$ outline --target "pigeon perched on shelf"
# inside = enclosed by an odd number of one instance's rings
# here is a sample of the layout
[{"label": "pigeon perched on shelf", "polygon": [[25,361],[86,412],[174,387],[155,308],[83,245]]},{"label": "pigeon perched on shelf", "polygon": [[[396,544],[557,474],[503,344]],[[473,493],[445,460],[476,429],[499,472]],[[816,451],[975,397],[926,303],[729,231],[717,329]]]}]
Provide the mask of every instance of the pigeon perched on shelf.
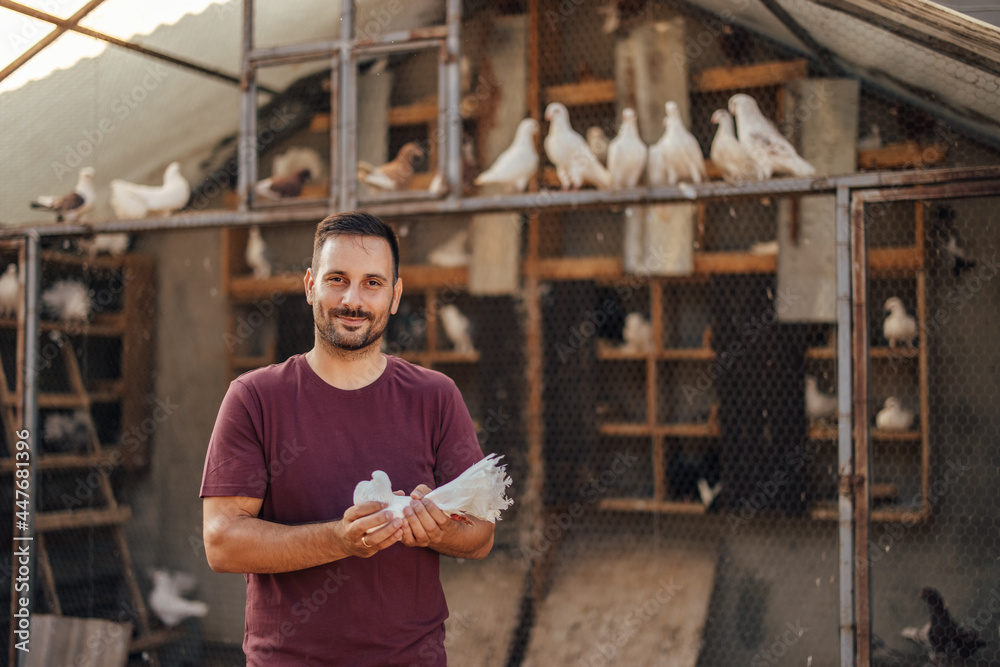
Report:
[{"label": "pigeon perched on shelf", "polygon": [[189,617],[204,617],[208,612],[208,606],[205,602],[186,599],[182,596],[193,589],[194,580],[191,575],[179,572],[171,573],[165,570],[155,569],[151,573],[153,584],[148,600],[150,608],[166,626],[173,627]]},{"label": "pigeon perched on shelf", "polygon": [[415,142],[408,142],[402,146],[393,160],[380,166],[376,167],[362,161],[358,161],[358,179],[377,189],[389,191],[404,190],[410,185],[414,177],[416,160],[423,158],[425,154],[422,148]]},{"label": "pigeon perched on shelf", "polygon": [[473,344],[470,332],[470,320],[453,304],[447,304],[439,307],[438,314],[446,335],[451,342],[456,352],[468,353],[474,350]]},{"label": "pigeon perched on shelf", "polygon": [[87,321],[91,314],[92,306],[90,293],[82,283],[76,280],[58,280],[50,287],[42,292],[41,297],[43,310],[50,318],[68,323],[82,323]]},{"label": "pigeon perched on shelf", "polygon": [[756,101],[753,97],[742,93],[731,96],[728,107],[735,118],[738,140],[744,146],[756,165],[758,178],[763,180],[779,174],[788,174],[800,177],[812,176],[816,173],[814,167],[801,157],[790,143],[760,111]]},{"label": "pigeon perched on shelf", "polygon": [[13,317],[17,315],[20,290],[19,289],[18,266],[14,263],[9,263],[6,269],[0,278],[0,317]]},{"label": "pigeon perched on shelf", "polygon": [[671,497],[675,500],[683,501],[700,500],[707,508],[711,505],[717,495],[721,490],[721,467],[718,453],[714,450],[694,452],[688,452],[678,449],[673,452],[667,466],[667,476],[671,492]]},{"label": "pigeon perched on shelf", "polygon": [[98,255],[103,253],[113,256],[119,256],[127,252],[131,242],[131,236],[127,233],[102,233],[96,234],[91,238],[85,238],[78,241],[78,246],[82,250],[92,259]]},{"label": "pigeon perched on shelf", "polygon": [[256,183],[254,189],[255,194],[263,199],[276,200],[299,197],[302,191],[304,183],[311,178],[312,172],[308,169],[301,169],[296,172],[282,176],[272,176],[261,180]]},{"label": "pigeon perched on shelf", "polygon": [[640,312],[631,312],[626,315],[622,332],[624,343],[620,348],[630,352],[639,353],[647,352],[652,349],[653,340],[652,337],[652,326]]},{"label": "pigeon perched on shelf", "polygon": [[582,136],[572,129],[568,111],[563,104],[555,102],[549,104],[545,112],[545,119],[549,121],[549,130],[543,144],[547,156],[555,166],[562,189],[578,189],[584,185],[590,184],[602,189],[608,189],[611,185],[611,176],[592,151]]},{"label": "pigeon perched on shelf", "polygon": [[806,414],[810,421],[821,420],[836,415],[838,403],[837,396],[824,393],[818,387],[818,382],[816,377],[808,374],[805,378],[805,398]]},{"label": "pigeon perched on shelf", "polygon": [[165,170],[162,185],[156,186],[137,184],[118,179],[112,180],[110,184],[111,194],[110,202],[117,219],[138,219],[151,215],[168,215],[184,207],[190,198],[190,185],[181,173],[179,162],[171,162]]},{"label": "pigeon perched on shelf", "polygon": [[896,397],[890,396],[885,401],[883,409],[876,414],[876,428],[881,430],[890,431],[905,431],[911,428],[914,420],[914,412],[903,408],[900,402]]},{"label": "pigeon perched on shelf", "polygon": [[586,132],[585,136],[588,146],[601,163],[606,165],[608,159],[609,139],[603,128],[596,126],[591,126]]},{"label": "pigeon perched on shelf", "polygon": [[917,326],[915,318],[907,314],[906,310],[901,299],[895,296],[889,298],[885,303],[884,310],[889,313],[883,324],[883,334],[888,341],[890,348],[894,348],[898,342],[904,343],[908,346],[912,346],[917,332]]},{"label": "pigeon perched on shelf", "polygon": [[310,178],[321,179],[324,173],[323,161],[318,152],[312,148],[296,146],[273,158],[271,175],[281,177],[295,174],[304,169],[310,172]]},{"label": "pigeon perched on shelf", "polygon": [[612,180],[612,188],[636,188],[646,167],[648,149],[646,145],[639,136],[635,111],[629,107],[622,110],[622,122],[617,136],[608,144],[607,164]]},{"label": "pigeon perched on shelf", "polygon": [[[490,454],[470,467],[457,478],[429,492],[424,497],[432,501],[444,512],[451,515],[453,519],[467,521],[468,516],[495,523],[500,517],[500,512],[512,504],[513,500],[506,497],[506,489],[513,481],[505,474],[506,465],[499,465],[500,456]],[[384,471],[375,470],[370,480],[358,482],[352,499],[355,504],[370,501],[384,502],[395,518],[403,518],[403,509],[411,503],[409,495],[393,495],[390,479]],[[371,533],[381,525],[366,532]]]},{"label": "pigeon perched on shelf", "polygon": [[469,238],[469,230],[463,228],[454,233],[451,237],[436,247],[428,253],[428,262],[436,266],[449,267],[467,266],[469,261],[469,253],[467,249]]},{"label": "pigeon perched on shelf", "polygon": [[926,587],[921,590],[920,596],[928,605],[930,612],[930,622],[922,628],[905,628],[902,632],[902,636],[909,638],[926,647],[932,662],[936,664],[955,658],[969,658],[979,649],[986,646],[986,642],[979,638],[976,629],[960,627],[949,613],[939,592],[932,588]]},{"label": "pigeon perched on shelf", "polygon": [[72,192],[58,196],[39,196],[30,203],[31,208],[44,209],[55,213],[57,222],[75,222],[79,220],[93,208],[96,197],[94,186],[95,170],[91,167],[84,167],[79,172],[77,184]]},{"label": "pigeon perched on shelf", "polygon": [[272,275],[273,265],[273,256],[262,237],[259,226],[254,225],[250,227],[245,253],[245,258],[248,265],[251,268],[254,279],[264,279],[268,278]]},{"label": "pigeon perched on shelf", "polygon": [[735,183],[750,181],[756,178],[757,172],[754,162],[743,145],[737,140],[732,115],[724,109],[717,109],[712,115],[711,120],[718,128],[710,149],[710,159],[721,171],[726,182]]},{"label": "pigeon perched on shelf", "polygon": [[70,414],[55,412],[46,415],[43,426],[43,441],[45,445],[46,453],[59,453],[82,454],[88,451],[88,447],[91,441],[91,430],[85,414],[81,410]]},{"label": "pigeon perched on shelf", "polygon": [[665,105],[664,134],[649,150],[647,173],[647,179],[652,186],[675,185],[682,181],[697,184],[708,179],[702,151],[697,140],[685,126],[676,102],[668,101]]},{"label": "pigeon perched on shelf", "polygon": [[538,169],[539,157],[535,143],[535,137],[538,132],[538,123],[533,117],[520,120],[512,144],[500,154],[490,167],[476,177],[474,183],[478,185],[496,184],[505,186],[508,191],[525,191],[531,178]]}]

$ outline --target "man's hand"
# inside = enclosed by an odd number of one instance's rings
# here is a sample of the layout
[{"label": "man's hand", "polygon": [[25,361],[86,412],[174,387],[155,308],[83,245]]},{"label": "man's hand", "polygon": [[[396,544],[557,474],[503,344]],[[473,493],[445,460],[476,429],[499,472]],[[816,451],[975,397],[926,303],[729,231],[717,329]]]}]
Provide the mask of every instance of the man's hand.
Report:
[{"label": "man's hand", "polygon": [[404,520],[397,518],[393,520],[391,512],[381,511],[386,507],[385,503],[371,501],[354,505],[345,512],[338,534],[342,550],[352,555],[367,558],[396,543],[404,536]]},{"label": "man's hand", "polygon": [[452,521],[449,515],[445,514],[432,500],[428,500],[423,497],[432,490],[425,485],[421,484],[410,494],[411,500],[410,505],[403,510],[406,521],[402,527],[402,535],[401,539],[404,545],[408,546],[429,547],[440,543],[444,537],[446,528]]}]

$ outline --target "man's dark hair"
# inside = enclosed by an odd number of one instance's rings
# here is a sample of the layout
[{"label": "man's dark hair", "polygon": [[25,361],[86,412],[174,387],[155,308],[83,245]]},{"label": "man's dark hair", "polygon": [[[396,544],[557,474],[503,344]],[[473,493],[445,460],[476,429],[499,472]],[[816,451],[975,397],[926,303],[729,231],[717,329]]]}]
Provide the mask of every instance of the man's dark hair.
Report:
[{"label": "man's dark hair", "polygon": [[397,236],[393,228],[378,217],[364,211],[354,211],[332,214],[319,223],[315,232],[312,262],[312,269],[314,273],[318,270],[319,254],[328,238],[341,235],[364,237],[368,236],[382,238],[388,242],[392,253],[393,261],[393,285],[398,278],[399,266],[399,248]]}]

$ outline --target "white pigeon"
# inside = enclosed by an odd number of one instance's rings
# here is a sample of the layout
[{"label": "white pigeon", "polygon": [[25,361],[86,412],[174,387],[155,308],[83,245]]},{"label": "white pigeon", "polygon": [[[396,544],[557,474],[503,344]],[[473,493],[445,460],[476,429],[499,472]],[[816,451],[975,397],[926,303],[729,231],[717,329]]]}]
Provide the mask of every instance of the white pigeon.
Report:
[{"label": "white pigeon", "polygon": [[738,140],[744,146],[756,165],[758,178],[763,180],[779,174],[789,174],[800,177],[815,175],[815,170],[807,161],[800,157],[792,145],[760,111],[756,101],[753,97],[740,93],[732,96],[728,103],[729,110],[735,118]]},{"label": "white pigeon", "polygon": [[138,219],[151,215],[167,215],[184,207],[190,198],[190,185],[181,173],[179,162],[173,162],[165,169],[163,183],[159,186],[152,186],[133,183],[118,179],[112,180],[110,184],[111,192],[111,205],[118,219]]},{"label": "white pigeon", "polygon": [[81,411],[77,411],[72,414],[56,412],[51,413],[46,416],[43,427],[43,438],[48,453],[67,453],[82,454],[88,451],[91,438],[91,431],[85,414]]},{"label": "white pigeon", "polygon": [[756,178],[757,172],[754,162],[743,145],[737,140],[732,115],[724,109],[718,109],[712,114],[711,121],[719,126],[710,149],[710,159],[722,173],[725,181],[732,183],[744,182]]},{"label": "white pigeon", "polygon": [[86,287],[80,282],[75,280],[58,280],[41,294],[41,298],[43,309],[49,316],[62,322],[81,323],[89,319],[92,307],[90,294]]},{"label": "white pigeon", "polygon": [[455,233],[447,240],[436,247],[428,253],[428,261],[435,266],[446,267],[456,267],[469,265],[469,254],[467,248],[469,237],[468,229],[461,229]]},{"label": "white pigeon", "polygon": [[641,353],[649,351],[652,347],[652,326],[640,312],[631,312],[626,315],[622,335],[625,342],[621,349],[631,352]]},{"label": "white pigeon", "polygon": [[710,506],[721,491],[723,486],[721,480],[717,482],[714,486],[709,484],[706,478],[702,477],[697,480],[697,487],[701,501],[706,508]]},{"label": "white pigeon", "polygon": [[870,127],[870,133],[859,139],[856,147],[858,151],[863,151],[874,150],[882,147],[882,142],[879,125],[873,123]]},{"label": "white pigeon", "polygon": [[447,304],[439,307],[438,314],[446,335],[451,342],[455,351],[465,353],[474,351],[470,330],[470,320],[453,304]]},{"label": "white pigeon", "polygon": [[888,341],[890,348],[894,348],[898,342],[904,343],[908,346],[912,346],[917,332],[916,319],[907,313],[901,299],[895,296],[889,298],[885,303],[885,309],[889,314],[886,318],[883,325],[883,334]]},{"label": "white pigeon", "polygon": [[91,259],[102,253],[108,254],[112,256],[119,256],[125,253],[128,249],[132,239],[128,233],[99,233],[88,239],[81,239],[78,243],[81,249],[85,251]]},{"label": "white pigeon", "polygon": [[667,185],[676,185],[682,181],[698,184],[707,179],[703,153],[697,140],[685,127],[676,102],[669,101],[665,104],[666,114],[664,121],[665,132],[649,151],[647,178],[651,186]]},{"label": "white pigeon", "polygon": [[57,214],[57,222],[75,222],[92,209],[96,198],[94,183],[95,170],[91,167],[84,167],[79,171],[77,184],[72,192],[58,196],[39,196],[30,203],[31,208],[37,208],[51,211]]},{"label": "white pigeon", "polygon": [[173,627],[189,617],[204,617],[208,612],[208,605],[201,601],[191,600],[181,597],[183,593],[190,591],[191,577],[183,573],[171,573],[165,570],[152,570],[153,588],[148,597],[149,607],[166,626]]},{"label": "white pigeon", "polygon": [[545,112],[545,119],[549,121],[549,130],[543,144],[547,156],[555,166],[562,189],[578,189],[584,185],[591,184],[603,189],[608,189],[611,185],[611,176],[592,151],[582,136],[572,129],[567,109],[563,104],[555,102],[549,104]]},{"label": "white pigeon", "polygon": [[876,415],[876,428],[881,430],[890,431],[904,431],[910,429],[914,420],[914,412],[903,408],[900,402],[896,397],[890,396],[885,400],[884,407]]},{"label": "white pigeon", "polygon": [[521,192],[525,191],[531,177],[538,169],[539,157],[535,143],[535,137],[538,132],[538,122],[532,118],[525,118],[519,122],[512,144],[502,152],[488,169],[477,176],[474,183],[478,185],[495,184],[504,185],[508,191],[514,190]]},{"label": "white pigeon", "polygon": [[272,267],[273,259],[272,254],[266,244],[261,235],[259,226],[254,225],[249,228],[249,234],[245,251],[245,258],[248,265],[252,270],[253,277],[256,279],[264,279],[269,278],[272,274]]},{"label": "white pigeon", "polygon": [[606,165],[608,160],[609,140],[603,128],[596,126],[591,126],[586,132],[585,136],[588,146],[601,163]]},{"label": "white pigeon", "polygon": [[622,112],[622,122],[618,133],[608,146],[608,157],[607,162],[612,181],[612,188],[636,188],[646,167],[648,148],[640,137],[638,132],[636,114],[632,108],[625,108]]},{"label": "white pigeon", "polygon": [[818,388],[817,377],[808,374],[805,378],[805,400],[806,414],[810,421],[818,420],[830,417],[836,414],[838,405],[837,396],[824,393]]},{"label": "white pigeon", "polygon": [[18,268],[15,263],[10,263],[0,278],[0,317],[11,317],[16,316],[18,310],[19,294],[20,294],[19,287]]},{"label": "white pigeon", "polygon": [[[494,523],[500,518],[500,512],[512,504],[513,500],[506,497],[506,489],[513,481],[505,474],[506,465],[499,465],[500,456],[490,454],[469,468],[455,479],[429,492],[425,497],[433,502],[443,511],[458,520],[473,517]],[[394,518],[403,518],[403,509],[411,503],[410,495],[394,495],[387,473],[375,469],[370,480],[363,480],[356,485],[353,497],[354,504],[371,501],[386,503]],[[367,531],[371,533],[382,526],[378,526]]]}]

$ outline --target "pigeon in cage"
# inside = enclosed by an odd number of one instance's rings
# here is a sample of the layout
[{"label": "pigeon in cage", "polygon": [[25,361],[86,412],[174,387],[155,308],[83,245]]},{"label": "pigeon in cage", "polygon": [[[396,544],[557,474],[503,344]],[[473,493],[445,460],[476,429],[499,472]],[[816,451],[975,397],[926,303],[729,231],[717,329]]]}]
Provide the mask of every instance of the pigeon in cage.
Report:
[{"label": "pigeon in cage", "polygon": [[876,124],[872,124],[870,127],[869,133],[858,139],[856,147],[857,151],[866,151],[878,149],[882,147],[882,141],[880,127]]},{"label": "pigeon in cage", "polygon": [[93,208],[96,197],[94,185],[95,170],[91,167],[85,167],[80,170],[77,183],[73,191],[59,196],[39,196],[30,203],[31,208],[47,210],[55,213],[57,222],[75,222],[79,220]]},{"label": "pigeon in cage", "polygon": [[122,232],[120,233],[99,233],[90,238],[83,238],[78,241],[78,248],[92,259],[101,254],[107,254],[111,256],[119,256],[125,254],[128,250],[131,243],[131,236],[127,233]]},{"label": "pigeon in cage", "polygon": [[543,143],[544,150],[549,159],[555,166],[562,189],[578,189],[584,185],[590,184],[602,189],[608,189],[611,185],[611,176],[592,151],[584,138],[571,127],[568,110],[563,104],[555,102],[548,105],[545,112],[545,118],[549,123],[548,133]]},{"label": "pigeon in cage", "polygon": [[263,239],[258,225],[252,225],[249,230],[249,234],[245,251],[245,258],[248,265],[252,269],[252,274],[255,279],[265,279],[271,277],[273,266],[273,255]]},{"label": "pigeon in cage", "polygon": [[426,155],[417,142],[408,142],[401,147],[394,159],[389,162],[377,167],[363,161],[357,161],[358,179],[377,189],[388,191],[405,190],[412,183],[415,173],[415,164],[418,159],[422,159]]},{"label": "pigeon in cage", "polygon": [[[500,519],[501,512],[513,504],[513,500],[506,497],[506,489],[513,481],[506,474],[506,465],[498,465],[502,456],[491,454],[470,467],[455,479],[427,493],[424,498],[432,501],[444,512],[456,520],[468,522],[469,516],[493,523]],[[407,495],[397,495],[393,493],[390,479],[384,471],[375,470],[370,480],[363,480],[356,485],[353,497],[354,504],[372,501],[386,503],[394,518],[402,518],[404,509],[410,505],[411,497]],[[367,531],[371,533],[382,526],[378,526]]]},{"label": "pigeon in cage", "polygon": [[677,185],[680,181],[697,183],[708,180],[703,153],[697,140],[685,126],[676,102],[669,101],[665,104],[666,114],[664,121],[665,131],[658,141],[649,150],[647,173],[647,179],[652,186]]},{"label": "pigeon in cage", "polygon": [[470,331],[471,325],[469,318],[465,315],[453,304],[447,304],[439,307],[438,314],[445,333],[452,344],[456,352],[466,353],[474,351],[474,347]]},{"label": "pigeon in cage", "polygon": [[761,112],[755,99],[748,95],[740,93],[732,96],[729,101],[728,108],[735,118],[738,140],[746,149],[756,166],[758,179],[769,179],[772,175],[789,174],[800,178],[815,175],[815,168],[801,157],[791,144]]},{"label": "pigeon in cage", "polygon": [[16,315],[18,310],[20,292],[19,287],[18,268],[16,263],[9,263],[6,269],[0,278],[0,317],[12,317]]},{"label": "pigeon in cage", "polygon": [[208,605],[201,601],[186,599],[183,595],[188,594],[193,590],[195,582],[193,575],[181,572],[172,573],[166,570],[158,569],[153,569],[150,574],[153,581],[153,587],[148,597],[149,607],[167,627],[174,627],[189,617],[204,617],[208,612]]},{"label": "pigeon in cage", "polygon": [[316,150],[306,147],[296,146],[275,157],[272,162],[272,176],[283,177],[296,174],[304,170],[308,170],[311,178],[321,179],[324,173],[322,158]]},{"label": "pigeon in cage", "polygon": [[883,336],[888,340],[890,348],[894,348],[897,343],[904,343],[911,348],[917,333],[917,324],[915,318],[908,314],[901,299],[894,296],[886,300],[884,308],[888,314],[883,323]]},{"label": "pigeon in cage", "polygon": [[938,205],[931,210],[931,219],[932,223],[931,232],[936,239],[954,277],[958,279],[964,271],[968,271],[976,266],[976,261],[970,258],[965,245],[962,241],[960,233],[955,223],[956,213],[953,207],[948,205]]},{"label": "pigeon in cage", "polygon": [[168,215],[186,206],[190,197],[190,185],[181,172],[179,162],[172,162],[167,167],[164,173],[162,185],[154,186],[133,183],[118,179],[112,180],[110,184],[111,194],[110,202],[116,217],[120,219],[137,219],[152,215]]},{"label": "pigeon in cage", "polygon": [[985,641],[979,638],[978,633],[975,629],[962,627],[953,618],[947,609],[940,593],[933,588],[925,587],[920,592],[920,598],[927,603],[930,613],[930,620],[926,625],[919,628],[904,628],[901,633],[904,638],[910,639],[926,649],[933,664],[948,664],[949,660],[969,658],[981,648],[987,645]]},{"label": "pigeon in cage", "polygon": [[732,115],[724,109],[717,109],[712,115],[711,120],[718,128],[710,149],[710,158],[722,173],[725,181],[732,183],[738,183],[752,180],[756,178],[757,172],[753,161],[743,144],[738,141],[736,137]]},{"label": "pigeon in cage", "polygon": [[588,146],[600,162],[606,165],[608,160],[609,138],[602,127],[596,126],[591,126],[586,132],[585,136]]},{"label": "pigeon in cage", "polygon": [[876,428],[887,431],[906,431],[912,427],[914,420],[914,411],[903,408],[900,401],[895,396],[890,396],[884,401],[884,406],[876,415]]},{"label": "pigeon in cage", "polygon": [[508,191],[525,191],[531,178],[538,169],[539,157],[535,143],[535,138],[539,128],[538,123],[533,117],[520,120],[512,144],[500,154],[490,167],[476,177],[474,183],[478,185],[496,184],[505,186]]},{"label": "pigeon in cage", "polygon": [[302,191],[304,183],[312,177],[311,169],[304,168],[293,173],[281,176],[272,176],[261,180],[256,183],[254,189],[255,194],[262,199],[271,200],[276,200],[299,197]]},{"label": "pigeon in cage", "polygon": [[667,476],[673,499],[685,501],[699,500],[707,507],[711,506],[721,489],[721,467],[719,455],[715,450],[693,453],[675,450],[667,466]]},{"label": "pigeon in cage", "polygon": [[88,451],[92,439],[88,416],[80,410],[70,414],[55,412],[46,415],[43,425],[43,439],[47,453],[82,454]]},{"label": "pigeon in cage", "polygon": [[83,323],[89,319],[92,311],[92,303],[90,291],[80,281],[69,279],[57,281],[41,293],[41,299],[43,312],[52,319],[68,323]]},{"label": "pigeon in cage", "polygon": [[649,321],[639,312],[630,312],[625,317],[622,333],[624,342],[620,349],[630,352],[639,353],[647,352],[652,349],[653,339],[652,327]]},{"label": "pigeon in cage", "polygon": [[806,414],[810,422],[823,420],[836,415],[838,403],[837,396],[824,393],[818,387],[818,381],[816,377],[808,374],[805,378],[805,398]]},{"label": "pigeon in cage", "polygon": [[647,160],[648,148],[639,135],[635,110],[626,107],[622,112],[622,122],[618,134],[608,145],[607,160],[608,167],[614,188],[633,188],[637,187],[645,169]]},{"label": "pigeon in cage", "polygon": [[456,232],[445,241],[437,246],[428,253],[428,262],[436,266],[449,267],[468,266],[469,260],[468,244],[469,240],[469,231],[465,228]]}]

